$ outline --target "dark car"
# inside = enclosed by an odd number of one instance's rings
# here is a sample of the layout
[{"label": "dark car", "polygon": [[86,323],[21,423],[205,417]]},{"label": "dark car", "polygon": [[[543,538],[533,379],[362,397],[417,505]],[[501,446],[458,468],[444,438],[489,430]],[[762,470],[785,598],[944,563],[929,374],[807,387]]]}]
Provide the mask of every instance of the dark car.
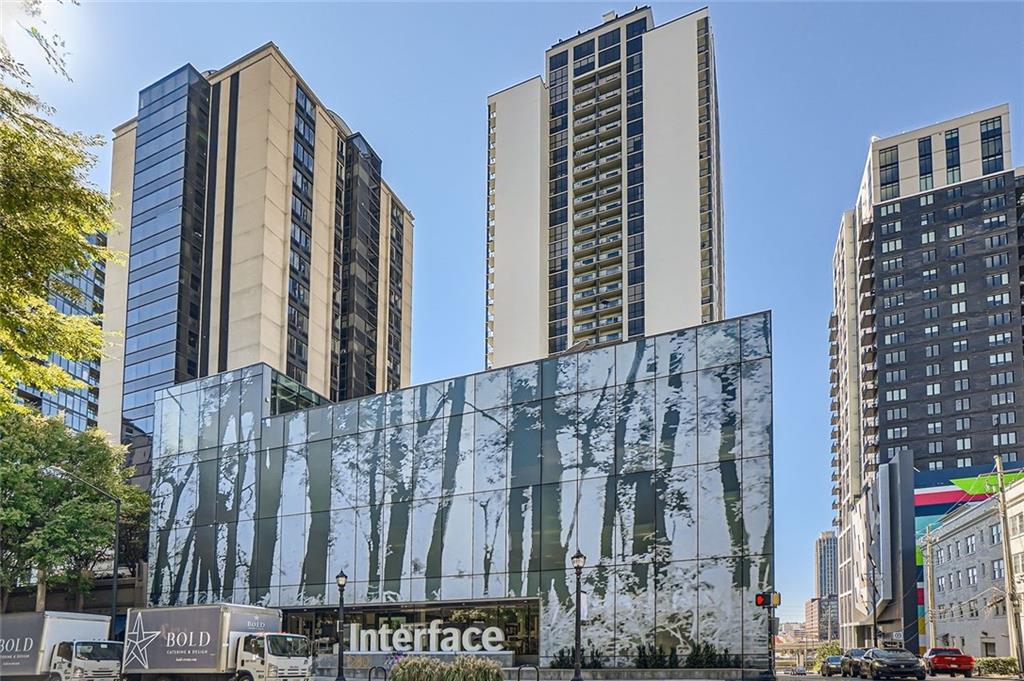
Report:
[{"label": "dark car", "polygon": [[852,677],[860,675],[860,662],[867,649],[853,648],[845,652],[841,659],[841,676],[845,677],[849,676]]},{"label": "dark car", "polygon": [[915,678],[919,681],[924,681],[926,674],[925,663],[913,653],[904,649],[872,648],[865,652],[860,663],[860,678],[869,678],[876,680],[886,678]]},{"label": "dark car", "polygon": [[819,671],[820,674],[827,677],[841,673],[841,669],[842,657],[837,655],[825,657],[821,665]]}]

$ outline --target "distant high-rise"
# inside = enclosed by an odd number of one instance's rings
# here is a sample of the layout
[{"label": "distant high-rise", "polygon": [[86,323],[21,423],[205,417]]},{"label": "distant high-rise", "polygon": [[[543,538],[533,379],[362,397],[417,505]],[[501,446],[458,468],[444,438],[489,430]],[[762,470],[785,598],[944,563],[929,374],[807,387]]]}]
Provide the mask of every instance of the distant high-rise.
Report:
[{"label": "distant high-rise", "polygon": [[294,381],[294,393],[313,392],[335,401],[395,389],[408,383],[411,327],[413,217],[382,178],[382,162],[364,137],[323,104],[275,46],[269,43],[220,70],[200,72],[188,64],[141,91],[138,116],[114,130],[112,187],[120,229],[109,236],[112,249],[129,252],[129,265],[108,267],[105,330],[117,346],[103,362],[100,426],[131,443],[138,478],[149,476],[147,437],[153,432],[155,390],[262,361]]},{"label": "distant high-rise", "polygon": [[[1024,396],[1019,225],[1024,224],[1024,169],[1011,169],[1009,107],[1002,105],[889,137],[872,139],[855,207],[842,215],[833,260],[834,309],[829,324],[834,486],[839,564],[839,603],[842,646],[856,648],[872,641],[875,618],[882,638],[897,638],[913,651],[924,646],[922,571],[914,551],[930,515],[944,513],[950,502],[965,503],[984,496],[984,485],[962,490],[955,481],[991,473],[993,456],[1001,456],[1009,468],[1020,466],[1019,432]],[[942,489],[938,494],[921,495],[924,488]]]},{"label": "distant high-rise", "polygon": [[838,594],[838,582],[837,539],[834,531],[827,531],[821,533],[815,541],[814,560],[815,586],[815,597],[820,598],[831,596]]},{"label": "distant high-rise", "polygon": [[486,366],[497,367],[536,359],[583,343],[600,344],[720,319],[723,315],[723,219],[714,46],[706,8],[655,27],[651,8],[643,7],[621,16],[606,13],[603,23],[553,45],[545,54],[546,73],[488,97]]}]

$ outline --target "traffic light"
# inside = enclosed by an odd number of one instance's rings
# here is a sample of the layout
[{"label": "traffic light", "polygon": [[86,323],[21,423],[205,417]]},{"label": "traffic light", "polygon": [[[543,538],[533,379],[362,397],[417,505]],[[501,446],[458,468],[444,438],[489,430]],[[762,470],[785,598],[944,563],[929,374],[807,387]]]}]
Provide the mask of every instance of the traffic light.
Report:
[{"label": "traffic light", "polygon": [[755,594],[755,605],[758,607],[778,607],[781,603],[781,594],[778,592],[769,591]]}]

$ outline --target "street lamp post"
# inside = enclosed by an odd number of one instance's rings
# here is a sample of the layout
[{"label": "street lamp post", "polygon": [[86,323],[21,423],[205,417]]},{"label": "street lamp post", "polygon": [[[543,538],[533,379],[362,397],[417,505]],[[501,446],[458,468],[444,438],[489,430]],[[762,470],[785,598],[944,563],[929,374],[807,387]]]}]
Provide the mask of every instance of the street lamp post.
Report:
[{"label": "street lamp post", "polygon": [[582,651],[581,640],[581,578],[582,570],[586,562],[586,558],[578,549],[571,559],[571,564],[575,570],[576,582],[575,613],[575,638],[574,661],[574,672],[573,681],[582,681],[581,668]]},{"label": "street lamp post", "polygon": [[115,534],[113,550],[113,562],[111,595],[110,638],[113,640],[118,600],[118,583],[120,536],[120,520],[121,502],[120,498],[57,466],[48,466],[43,469],[44,474],[51,477],[73,480],[89,488],[93,491],[113,501],[115,508]]},{"label": "street lamp post", "polygon": [[338,642],[338,671],[335,681],[346,681],[344,671],[343,638],[344,612],[344,592],[347,581],[347,576],[342,569],[336,577],[336,582],[339,592],[339,604],[337,628]]}]

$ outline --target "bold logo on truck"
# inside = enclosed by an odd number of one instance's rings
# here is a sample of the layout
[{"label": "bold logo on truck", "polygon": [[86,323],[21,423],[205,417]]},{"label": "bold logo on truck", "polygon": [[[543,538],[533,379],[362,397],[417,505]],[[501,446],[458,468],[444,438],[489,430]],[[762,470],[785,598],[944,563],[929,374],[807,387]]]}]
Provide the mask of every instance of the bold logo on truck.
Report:
[{"label": "bold logo on truck", "polygon": [[147,647],[160,635],[160,631],[146,631],[143,626],[142,613],[138,612],[130,628],[126,633],[125,642],[125,666],[129,665],[133,660],[138,662],[145,669],[149,669]]},{"label": "bold logo on truck", "polygon": [[24,637],[22,638],[6,638],[0,639],[0,653],[22,653],[31,652],[34,647],[34,640],[30,637]]}]

